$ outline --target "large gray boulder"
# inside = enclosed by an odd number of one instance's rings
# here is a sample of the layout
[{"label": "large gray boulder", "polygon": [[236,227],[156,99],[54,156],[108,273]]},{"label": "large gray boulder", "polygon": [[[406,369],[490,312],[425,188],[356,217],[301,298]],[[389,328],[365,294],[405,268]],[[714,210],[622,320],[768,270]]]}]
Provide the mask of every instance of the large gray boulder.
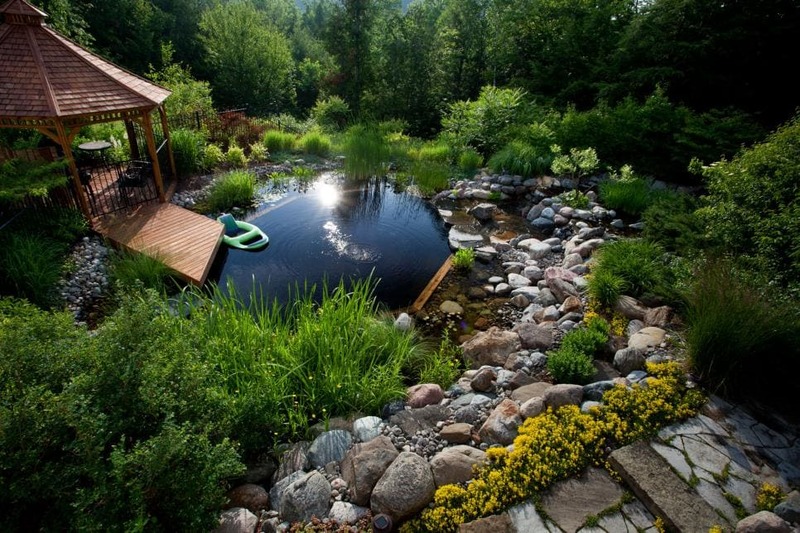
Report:
[{"label": "large gray boulder", "polygon": [[321,518],[327,516],[331,494],[331,485],[321,473],[315,470],[304,476],[287,487],[281,500],[280,513],[284,520],[292,522],[299,521],[306,522],[311,520],[314,516]]},{"label": "large gray boulder", "polygon": [[645,367],[646,359],[644,351],[641,349],[633,347],[629,347],[616,351],[613,362],[615,368],[617,368],[622,375],[627,375],[631,372],[637,370],[643,370]]},{"label": "large gray boulder", "polygon": [[378,481],[399,454],[389,437],[379,436],[366,443],[355,445],[346,455],[341,464],[341,475],[348,485],[352,502],[363,506],[368,505],[372,491]]},{"label": "large gray boulder", "polygon": [[532,322],[522,322],[517,324],[513,327],[512,332],[516,334],[521,343],[522,348],[530,350],[549,350],[552,346],[554,341],[552,327],[542,326],[538,325]]},{"label": "large gray boulder", "polygon": [[420,512],[433,498],[436,488],[432,471],[429,464],[423,457],[411,452],[402,452],[389,467],[376,485],[372,493],[370,504],[373,515],[385,514],[391,517],[396,524]]},{"label": "large gray boulder", "polygon": [[352,443],[353,438],[350,432],[343,430],[334,430],[324,432],[313,441],[308,452],[308,458],[314,468],[323,467],[331,462],[337,462],[342,459]]}]

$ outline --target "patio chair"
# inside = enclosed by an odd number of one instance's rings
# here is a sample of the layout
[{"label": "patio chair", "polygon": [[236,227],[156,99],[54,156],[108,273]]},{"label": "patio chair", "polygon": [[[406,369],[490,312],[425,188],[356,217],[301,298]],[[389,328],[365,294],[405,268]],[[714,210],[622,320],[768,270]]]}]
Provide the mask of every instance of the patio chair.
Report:
[{"label": "patio chair", "polygon": [[117,182],[120,192],[127,188],[140,188],[146,186],[147,182],[147,178],[152,174],[150,161],[136,160],[130,162],[124,171],[120,175]]}]

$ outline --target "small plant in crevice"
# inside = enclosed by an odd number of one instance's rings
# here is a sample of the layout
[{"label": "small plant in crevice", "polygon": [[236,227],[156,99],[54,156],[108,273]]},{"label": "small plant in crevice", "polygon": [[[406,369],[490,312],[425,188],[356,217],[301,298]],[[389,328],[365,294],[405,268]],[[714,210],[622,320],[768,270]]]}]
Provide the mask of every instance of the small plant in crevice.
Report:
[{"label": "small plant in crevice", "polygon": [[756,495],[756,508],[760,511],[766,510],[771,511],[786,498],[782,489],[776,485],[765,481],[760,487]]},{"label": "small plant in crevice", "polygon": [[468,271],[472,269],[475,261],[475,251],[471,248],[460,248],[455,252],[452,263],[455,269],[461,271]]},{"label": "small plant in crevice", "polygon": [[560,195],[561,201],[567,206],[577,209],[584,209],[588,207],[589,203],[589,199],[587,195],[575,189],[573,189]]}]

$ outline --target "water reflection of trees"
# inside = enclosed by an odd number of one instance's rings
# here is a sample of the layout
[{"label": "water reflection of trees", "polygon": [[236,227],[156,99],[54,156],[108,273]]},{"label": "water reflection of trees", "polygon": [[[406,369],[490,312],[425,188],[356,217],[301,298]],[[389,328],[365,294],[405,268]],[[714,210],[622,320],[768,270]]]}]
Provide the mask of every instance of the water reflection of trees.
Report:
[{"label": "water reflection of trees", "polygon": [[[366,181],[345,179],[342,183],[340,200],[335,208],[336,214],[346,220],[357,221],[377,219],[384,208],[385,196],[392,193],[392,185],[388,178],[384,177],[366,179]],[[407,193],[394,193],[392,200],[396,212],[399,217],[409,218],[417,216],[421,210],[426,209],[426,202]]]}]

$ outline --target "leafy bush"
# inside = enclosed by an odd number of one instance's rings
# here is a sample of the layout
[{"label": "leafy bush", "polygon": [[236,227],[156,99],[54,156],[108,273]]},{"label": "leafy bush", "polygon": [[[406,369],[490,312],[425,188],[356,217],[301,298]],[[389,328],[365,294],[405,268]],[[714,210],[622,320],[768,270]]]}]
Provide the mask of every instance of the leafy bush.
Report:
[{"label": "leafy bush", "polygon": [[225,160],[227,164],[234,168],[246,168],[248,164],[248,159],[244,152],[243,148],[239,147],[235,142],[232,142],[229,147],[225,155]]},{"label": "leafy bush", "polygon": [[332,144],[330,138],[326,135],[318,131],[310,131],[301,137],[298,142],[304,152],[310,154],[322,157],[326,156],[330,153]]},{"label": "leafy bush", "polygon": [[378,127],[374,125],[357,125],[348,129],[345,135],[343,146],[345,158],[344,166],[345,174],[356,179],[363,179],[373,176],[383,175],[385,171],[385,165],[391,155],[390,147],[385,133]]},{"label": "leafy bush", "polygon": [[662,195],[668,193],[661,191],[654,191],[649,181],[634,175],[630,166],[626,165],[621,170],[620,174],[613,174],[610,178],[600,182],[599,187],[600,199],[605,207],[623,212],[632,216],[639,216]]},{"label": "leafy bush", "polygon": [[472,147],[485,155],[494,153],[512,140],[515,126],[524,123],[526,117],[525,108],[525,92],[519,89],[504,89],[491,86],[483,87],[477,100],[473,101],[459,101],[450,105],[448,111],[442,119],[443,135],[455,148]]},{"label": "leafy bush", "polygon": [[0,387],[0,403],[5,406],[0,423],[0,506],[5,510],[0,517],[0,527],[7,531],[60,529],[81,530],[103,530],[115,527],[161,531],[181,530],[187,526],[207,530],[215,527],[226,489],[226,480],[243,472],[234,446],[222,436],[230,430],[226,413],[232,405],[216,383],[217,371],[200,360],[196,343],[171,334],[169,323],[175,320],[152,293],[138,297],[124,299],[119,309],[91,335],[73,325],[69,313],[47,313],[22,304],[0,302],[0,354],[0,376],[14,376]]},{"label": "leafy bush", "polygon": [[201,163],[202,168],[206,170],[211,170],[219,166],[224,160],[224,154],[220,146],[215,144],[207,144],[203,150],[202,154]]},{"label": "leafy bush", "polygon": [[519,141],[513,141],[501,150],[493,155],[489,160],[488,165],[493,172],[498,173],[507,173],[520,175],[526,177],[530,177],[545,174],[549,169],[553,160],[551,152],[541,150],[529,144]]},{"label": "leafy bush", "polygon": [[699,205],[699,200],[689,194],[661,194],[655,200],[642,214],[642,220],[644,224],[643,237],[648,240],[659,244],[667,251],[676,252],[684,256],[695,254],[707,246],[704,227],[695,212]]},{"label": "leafy bush", "polygon": [[455,252],[452,264],[455,269],[462,270],[471,270],[474,264],[475,258],[475,251],[471,248],[460,248]]},{"label": "leafy bush", "polygon": [[596,354],[599,353],[609,338],[610,327],[606,321],[598,317],[594,317],[587,321],[586,325],[572,330],[565,335],[559,348],[548,355],[547,366],[551,375],[560,383],[573,383],[584,384],[588,382],[596,372],[592,362]]},{"label": "leafy bush", "polygon": [[52,189],[65,185],[68,181],[64,161],[58,161],[47,163],[26,161],[18,159],[12,159],[0,162],[0,202],[11,202],[21,200],[28,196],[44,197]]},{"label": "leafy bush", "polygon": [[320,127],[326,130],[334,132],[342,131],[351,119],[351,112],[347,103],[341,98],[337,96],[331,96],[322,100],[318,100],[311,111],[311,115]]},{"label": "leafy bush", "polygon": [[574,189],[561,194],[560,198],[564,205],[577,209],[586,209],[589,204],[589,199],[587,195],[575,189]]},{"label": "leafy bush", "polygon": [[269,153],[265,145],[258,143],[254,143],[249,146],[250,157],[249,157],[251,161],[258,162],[262,162],[268,160],[269,156]]},{"label": "leafy bush", "polygon": [[473,149],[464,149],[459,156],[458,165],[461,170],[465,172],[473,172],[481,167],[483,163],[483,158],[480,153]]},{"label": "leafy bush", "polygon": [[231,210],[234,207],[246,207],[251,205],[255,196],[256,178],[254,173],[247,171],[238,170],[229,172],[216,178],[209,189],[205,202],[212,212],[222,212]]},{"label": "leafy bush", "polygon": [[588,383],[596,371],[593,362],[593,358],[584,353],[571,348],[563,347],[550,353],[547,360],[547,367],[548,371],[558,383],[583,384]]},{"label": "leafy bush", "polygon": [[754,279],[748,272],[738,270],[728,260],[703,264],[696,270],[688,301],[686,316],[688,331],[686,338],[690,360],[695,370],[710,387],[733,397],[755,397],[768,401],[781,402],[788,401],[793,378],[790,374],[774,371],[787,361],[796,360],[800,355],[800,347],[796,341],[800,336],[800,314],[789,306],[781,305],[771,290]]},{"label": "leafy bush", "polygon": [[317,126],[316,121],[312,118],[304,119],[306,120],[299,119],[289,114],[284,113],[272,116],[268,119],[268,123],[275,129],[296,135],[303,135]]},{"label": "leafy bush", "polygon": [[789,285],[800,280],[800,189],[797,185],[797,177],[800,173],[800,114],[766,138],[764,142],[743,151],[730,161],[724,160],[700,170],[706,181],[708,193],[698,214],[706,226],[713,243],[732,256],[737,256],[754,270],[771,270],[779,284]]},{"label": "leafy bush", "polygon": [[581,178],[595,171],[599,166],[599,160],[596,152],[594,148],[579,149],[575,148],[571,148],[568,154],[562,154],[561,149],[558,145],[554,145],[551,149],[555,155],[552,160],[551,167],[552,172],[558,176],[566,176],[575,181],[574,187],[576,190],[579,186]]},{"label": "leafy bush", "polygon": [[203,147],[205,144],[205,136],[200,132],[182,128],[178,128],[171,131],[170,136],[175,159],[176,169],[178,176],[183,177],[191,175],[198,171],[201,167],[203,163]]},{"label": "leafy bush", "polygon": [[264,135],[262,141],[270,153],[283,152],[288,152],[294,149],[296,138],[294,134],[277,130],[269,130]]}]

